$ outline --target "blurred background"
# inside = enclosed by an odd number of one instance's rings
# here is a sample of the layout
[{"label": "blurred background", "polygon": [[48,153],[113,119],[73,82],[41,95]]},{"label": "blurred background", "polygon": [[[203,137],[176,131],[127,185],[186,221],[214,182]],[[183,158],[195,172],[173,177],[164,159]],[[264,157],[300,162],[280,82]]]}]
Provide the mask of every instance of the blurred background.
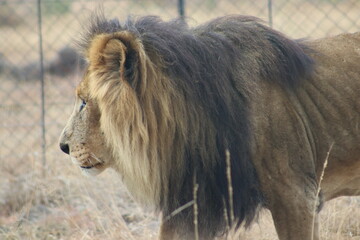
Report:
[{"label": "blurred background", "polygon": [[[72,110],[75,87],[81,78],[84,62],[76,51],[74,44],[92,12],[102,6],[108,18],[118,17],[121,21],[129,15],[158,15],[166,20],[183,16],[192,27],[215,17],[230,14],[240,14],[257,16],[269,25],[293,38],[306,38],[313,39],[348,32],[360,31],[360,0],[179,0],[51,0],[0,0],[0,239],[150,239],[156,236],[158,223],[157,216],[138,207],[127,194],[119,179],[111,170],[96,178],[83,177],[66,156],[59,151],[57,140]],[[360,202],[358,198],[345,198],[331,202],[322,213],[323,224],[321,233],[324,239],[360,239]],[[241,231],[234,234],[233,239],[277,239],[268,212],[263,212],[259,225],[247,233]]]}]

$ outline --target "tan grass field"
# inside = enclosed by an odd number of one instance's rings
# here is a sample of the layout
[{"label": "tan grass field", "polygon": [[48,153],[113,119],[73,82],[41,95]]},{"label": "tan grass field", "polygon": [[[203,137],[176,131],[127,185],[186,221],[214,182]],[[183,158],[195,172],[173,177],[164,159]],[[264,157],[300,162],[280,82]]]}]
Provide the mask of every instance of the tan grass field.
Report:
[{"label": "tan grass field", "polygon": [[[71,164],[69,159],[59,152],[53,159],[48,159],[50,163],[45,169],[39,163],[38,159],[30,159],[24,167],[25,173],[15,175],[10,172],[20,171],[16,169],[1,170],[0,200],[0,239],[87,239],[91,240],[134,239],[156,239],[159,223],[159,216],[151,211],[145,211],[135,203],[127,193],[119,178],[114,171],[108,170],[96,178],[83,176],[80,171]],[[321,233],[322,239],[335,240],[360,240],[360,203],[359,198],[347,198],[343,197],[327,203],[321,213]],[[269,240],[277,239],[270,214],[266,209],[260,212],[258,219],[249,230],[242,229],[228,236],[218,239]],[[13,165],[5,161],[5,165]],[[44,170],[46,176],[42,175]]]},{"label": "tan grass field", "polygon": [[[58,150],[57,139],[72,109],[74,89],[81,76],[77,74],[64,79],[46,74],[45,83],[46,165],[42,164],[41,133],[41,111],[40,84],[38,80],[20,81],[7,73],[0,71],[0,240],[35,239],[111,240],[115,239],[134,240],[156,239],[159,225],[159,214],[143,209],[131,199],[121,181],[114,171],[108,170],[97,177],[86,177],[72,164],[70,159]],[[273,27],[295,38],[302,37],[317,38],[346,31],[351,32],[360,31],[360,4],[359,0],[345,1],[326,1],[306,2],[298,0],[274,1]],[[344,197],[326,203],[320,215],[321,223],[321,238],[328,240],[360,240],[360,197]],[[71,13],[60,16],[47,16],[44,20],[43,32],[45,62],[56,56],[56,50],[66,45],[71,44],[81,30],[81,24],[91,11],[98,6],[99,1],[75,1],[71,6]],[[38,37],[33,27],[36,22],[36,14],[31,18],[24,14],[30,9],[36,11],[29,3],[17,3],[16,12],[21,16],[26,16],[26,22],[16,27],[0,27],[0,40],[4,40],[4,44],[0,44],[0,53],[4,54],[14,65],[21,66],[38,59]],[[188,1],[187,12],[190,25],[195,25],[214,17],[226,14],[238,13],[254,15],[267,20],[267,1],[219,1],[217,5],[207,3],[217,1]],[[131,1],[104,1],[104,8],[109,16],[119,16],[123,20],[127,14],[143,15],[147,14],[162,15],[166,20],[177,15],[175,7],[160,0],[149,3],[139,2],[143,5],[137,5]],[[228,236],[224,236],[218,239],[273,240],[277,238],[270,214],[267,210],[262,210],[258,219],[248,231],[242,228]]]}]

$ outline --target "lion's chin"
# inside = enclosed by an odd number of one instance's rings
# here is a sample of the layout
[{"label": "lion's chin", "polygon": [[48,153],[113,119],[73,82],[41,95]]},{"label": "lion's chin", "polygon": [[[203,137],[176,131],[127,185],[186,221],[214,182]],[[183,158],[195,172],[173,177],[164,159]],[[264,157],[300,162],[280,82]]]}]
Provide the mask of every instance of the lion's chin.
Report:
[{"label": "lion's chin", "polygon": [[98,163],[98,164],[91,166],[80,166],[81,170],[82,173],[87,176],[94,176],[98,175],[106,169],[103,164]]},{"label": "lion's chin", "polygon": [[91,164],[89,161],[85,162],[82,163],[75,158],[73,157],[71,157],[71,158],[73,162],[76,166],[80,167],[81,171],[84,175],[91,176],[95,176],[99,174],[105,170],[106,168],[105,163],[103,162],[96,162],[95,164]]},{"label": "lion's chin", "polygon": [[104,163],[97,163],[93,165],[81,165],[79,166],[83,169],[91,169],[96,168],[97,169],[102,168],[103,164]]}]

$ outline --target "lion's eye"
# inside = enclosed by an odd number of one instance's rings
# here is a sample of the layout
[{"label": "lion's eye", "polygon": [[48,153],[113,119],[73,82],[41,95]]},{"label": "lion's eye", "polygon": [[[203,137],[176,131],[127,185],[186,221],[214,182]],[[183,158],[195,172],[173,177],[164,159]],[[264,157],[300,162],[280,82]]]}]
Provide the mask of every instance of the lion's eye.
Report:
[{"label": "lion's eye", "polygon": [[80,110],[78,111],[82,111],[83,109],[86,105],[86,104],[85,100],[82,100],[82,102],[80,106]]}]

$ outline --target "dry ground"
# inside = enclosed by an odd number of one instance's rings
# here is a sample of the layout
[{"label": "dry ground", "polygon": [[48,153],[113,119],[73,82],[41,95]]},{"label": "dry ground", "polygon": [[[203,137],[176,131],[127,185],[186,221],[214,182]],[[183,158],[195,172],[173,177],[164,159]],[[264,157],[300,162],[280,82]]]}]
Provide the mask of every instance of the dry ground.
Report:
[{"label": "dry ground", "polygon": [[[108,170],[96,178],[83,176],[77,168],[71,164],[70,160],[59,152],[55,158],[50,160],[46,168],[42,167],[37,159],[31,159],[19,169],[1,169],[0,196],[0,239],[77,239],[101,240],[124,239],[156,239],[159,224],[157,215],[149,211],[145,211],[134,203],[127,193],[118,176],[112,170]],[[360,202],[358,198],[341,198],[326,204],[321,214],[321,233],[322,239],[335,240],[360,240]],[[269,211],[263,210],[257,222],[247,231],[241,229],[226,239],[261,240],[273,240],[277,239]],[[23,170],[25,174],[17,175],[12,174]],[[5,160],[4,164],[11,166],[11,164]]]}]

